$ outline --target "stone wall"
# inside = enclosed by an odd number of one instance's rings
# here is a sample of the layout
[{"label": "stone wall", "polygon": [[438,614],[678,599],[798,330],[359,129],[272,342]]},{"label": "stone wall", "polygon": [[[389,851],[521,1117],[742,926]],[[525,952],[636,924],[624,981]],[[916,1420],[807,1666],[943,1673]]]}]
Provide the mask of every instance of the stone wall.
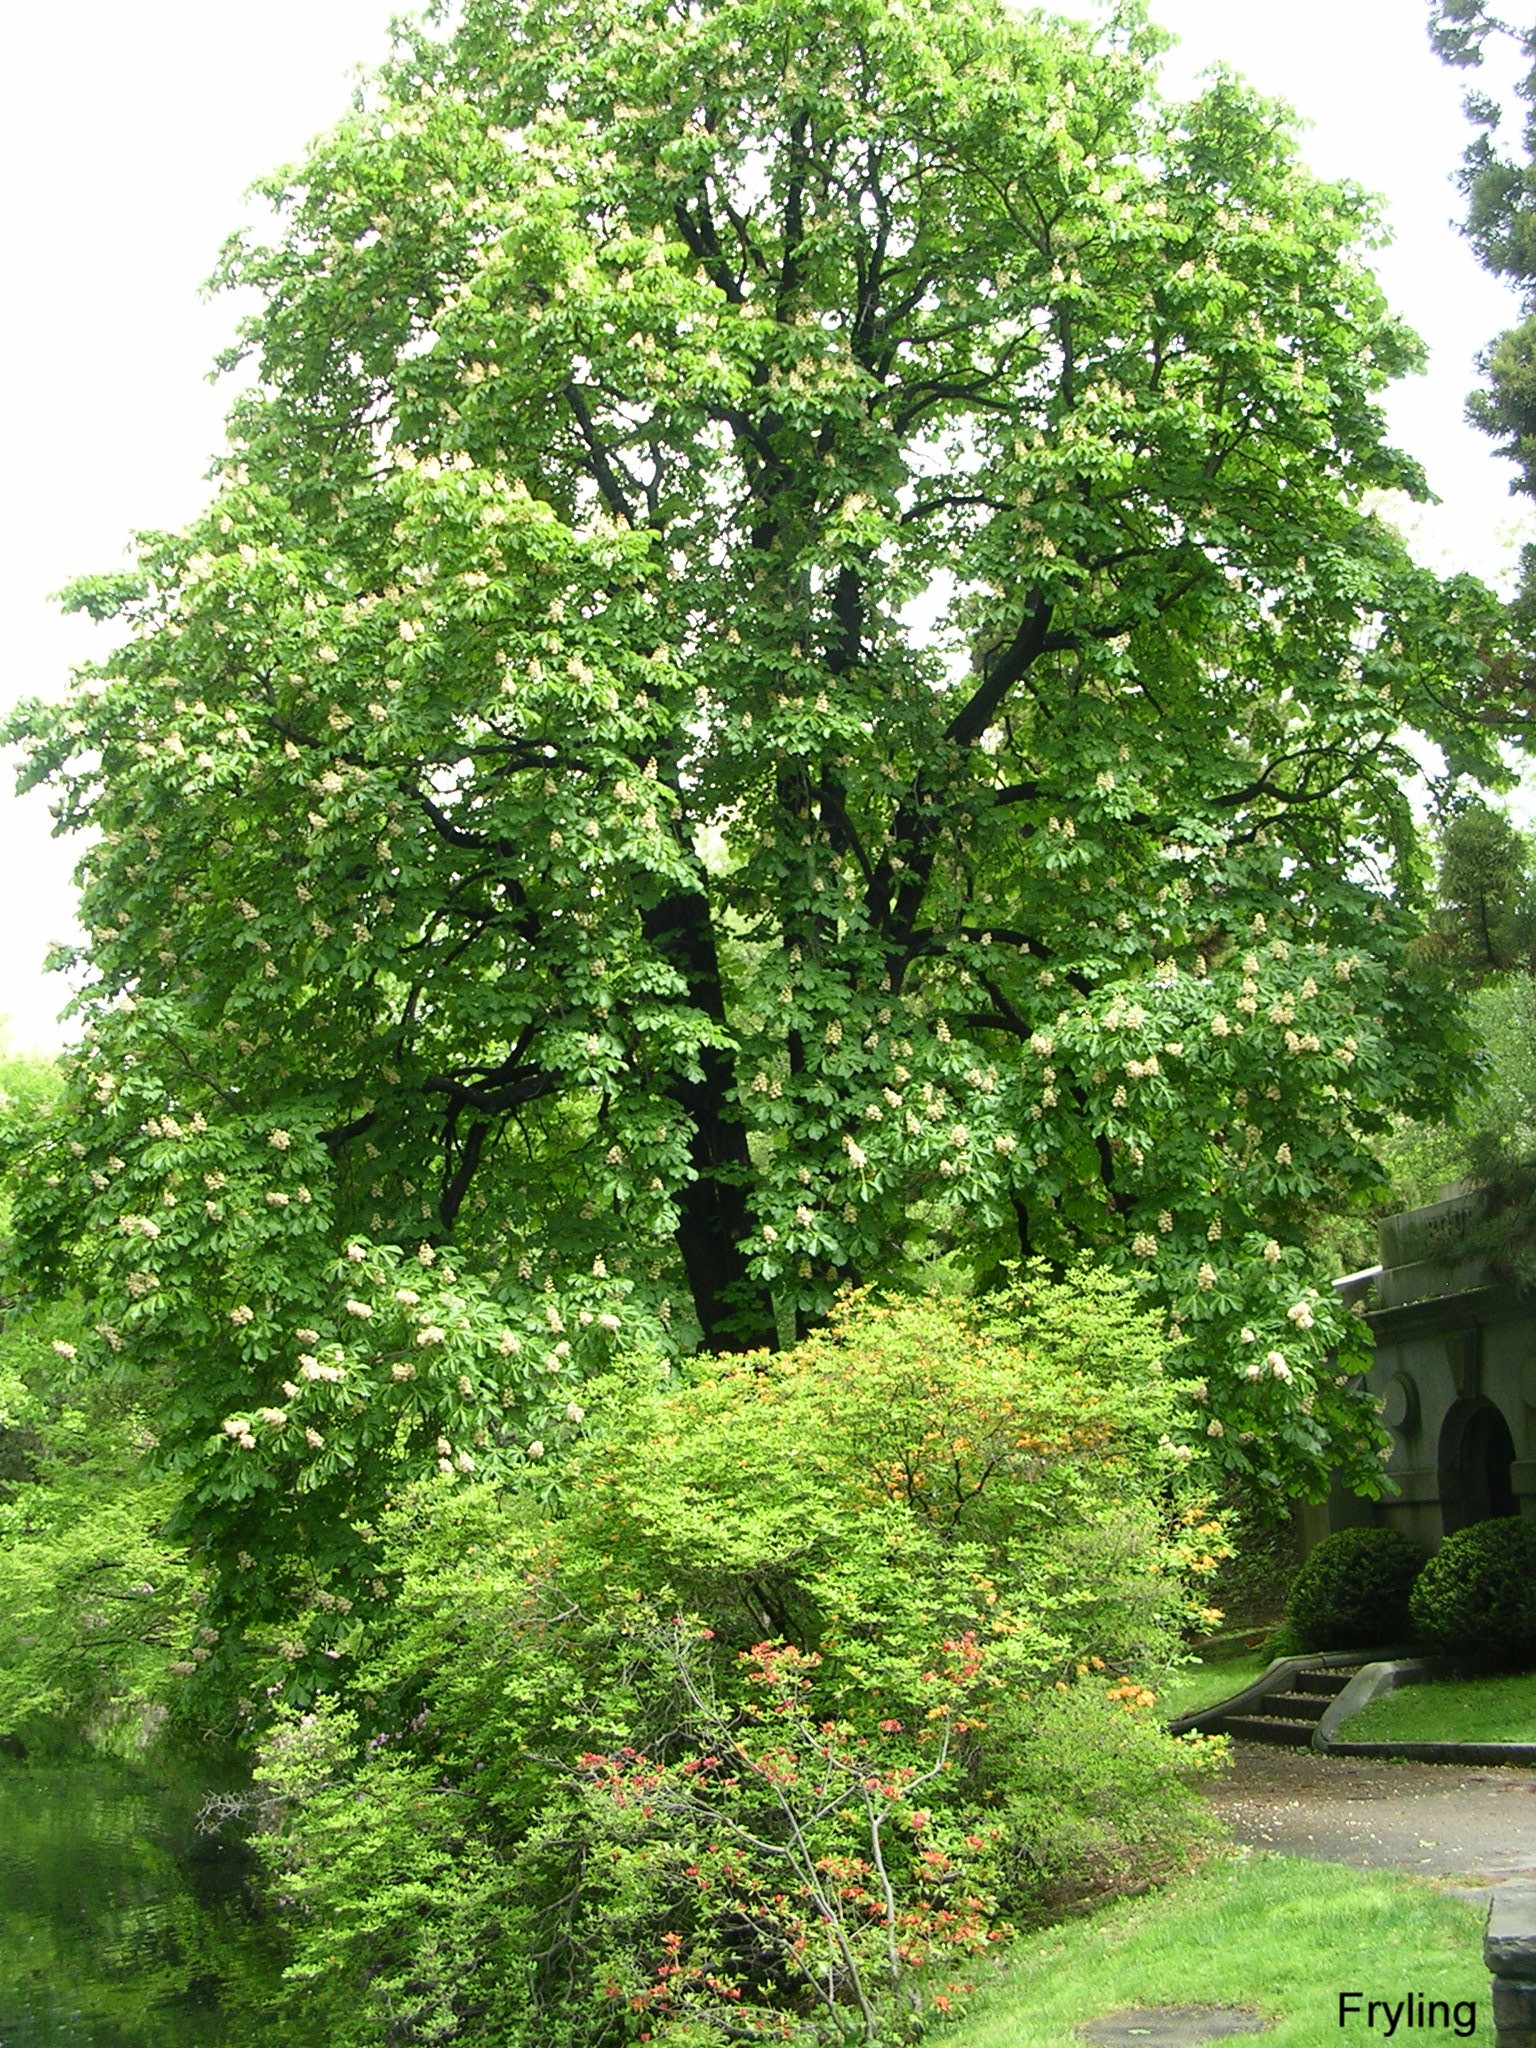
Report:
[{"label": "stone wall", "polygon": [[1347,1300],[1364,1300],[1376,1353],[1368,1381],[1395,1444],[1388,1472],[1397,1494],[1375,1504],[1337,1490],[1327,1503],[1300,1511],[1305,1548],[1333,1529],[1373,1522],[1397,1527],[1432,1549],[1447,1534],[1468,1523],[1514,1512],[1536,1517],[1536,1299],[1499,1282],[1485,1265],[1460,1253],[1457,1238],[1474,1211],[1475,1197],[1463,1194],[1381,1223],[1381,1265],[1337,1283]]}]

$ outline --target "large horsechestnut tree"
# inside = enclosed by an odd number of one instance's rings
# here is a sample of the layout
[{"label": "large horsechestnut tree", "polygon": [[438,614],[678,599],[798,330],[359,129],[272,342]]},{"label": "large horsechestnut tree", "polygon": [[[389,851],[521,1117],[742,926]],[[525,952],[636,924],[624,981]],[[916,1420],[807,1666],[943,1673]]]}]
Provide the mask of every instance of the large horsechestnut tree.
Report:
[{"label": "large horsechestnut tree", "polygon": [[892,1279],[935,1251],[976,1270],[1091,1254],[1142,1278],[1192,1389],[1182,1441],[1276,1491],[1377,1472],[1378,1427],[1349,1381],[1352,1333],[1305,1249],[1314,1212],[1369,1198],[1383,1117],[1443,1104],[1461,1058],[1452,1012],[1417,956],[1420,872],[1403,778],[1420,735],[1459,773],[1490,775],[1512,658],[1488,594],[1417,568],[1371,503],[1423,480],[1385,441],[1379,393],[1420,358],[1368,269],[1372,206],[1304,168],[1283,112],[1224,76],[1181,105],[1157,97],[1158,35],[1132,5],[1091,29],[977,0],[465,0],[456,26],[408,31],[348,117],[267,187],[276,226],[228,245],[221,280],[257,297],[214,496],[187,532],[143,537],[133,573],[81,582],[73,601],[120,628],[117,652],[11,723],[65,830],[85,833],[79,1046],[66,1107],[17,1163],[17,1246],[34,1281],[88,1290],[103,1366],[158,1377],[161,1457],[186,1476],[186,1527],[227,1571],[287,1554],[335,1586],[360,1571],[357,1528],[398,1474],[537,1463],[580,1421],[579,1378],[629,1343],[738,1349],[787,1339],[849,1282]]}]

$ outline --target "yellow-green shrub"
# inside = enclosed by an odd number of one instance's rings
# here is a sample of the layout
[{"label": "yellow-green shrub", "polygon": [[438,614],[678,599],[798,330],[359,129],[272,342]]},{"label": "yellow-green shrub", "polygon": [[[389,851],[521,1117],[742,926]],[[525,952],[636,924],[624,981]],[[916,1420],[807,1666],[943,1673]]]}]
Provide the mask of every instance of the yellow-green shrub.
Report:
[{"label": "yellow-green shrub", "polygon": [[338,2043],[434,2039],[595,2048],[637,2024],[756,2017],[808,2041],[946,1992],[970,1952],[1070,1895],[1148,1877],[1187,1858],[1208,1827],[1185,1782],[1201,1759],[1165,1736],[1133,1668],[1162,1656],[1188,1605],[1191,1556],[1214,1541],[1162,1440],[1170,1401],[1156,1330],[1120,1285],[1083,1274],[981,1308],[943,1301],[852,1300],[828,1330],[783,1356],[701,1361],[690,1374],[608,1383],[597,1397],[557,1515],[445,1478],[403,1500],[384,1532],[385,1568],[399,1583],[394,1632],[360,1672],[352,1712],[282,1722],[266,1754],[267,1853],[303,1914],[299,1968],[308,2012],[323,2011]]}]

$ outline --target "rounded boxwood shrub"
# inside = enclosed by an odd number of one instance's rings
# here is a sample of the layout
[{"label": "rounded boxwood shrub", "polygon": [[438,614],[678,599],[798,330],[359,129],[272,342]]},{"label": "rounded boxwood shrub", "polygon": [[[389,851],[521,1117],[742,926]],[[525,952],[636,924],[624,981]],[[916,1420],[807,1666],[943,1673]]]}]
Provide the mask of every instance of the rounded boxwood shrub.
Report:
[{"label": "rounded boxwood shrub", "polygon": [[1475,1523],[1448,1536],[1417,1579],[1410,1608],[1417,1632],[1448,1650],[1484,1652],[1511,1662],[1536,1663],[1536,1522],[1512,1517]]},{"label": "rounded boxwood shrub", "polygon": [[1386,1527],[1370,1526],[1339,1530],[1322,1539],[1306,1559],[1291,1586],[1286,1615],[1288,1631],[1308,1652],[1392,1645],[1407,1639],[1411,1631],[1409,1594],[1426,1562],[1424,1550],[1401,1532]]}]

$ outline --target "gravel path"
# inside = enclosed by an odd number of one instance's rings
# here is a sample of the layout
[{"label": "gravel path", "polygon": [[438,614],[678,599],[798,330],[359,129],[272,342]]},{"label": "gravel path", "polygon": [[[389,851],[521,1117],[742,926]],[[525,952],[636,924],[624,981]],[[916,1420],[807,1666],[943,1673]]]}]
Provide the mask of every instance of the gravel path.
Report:
[{"label": "gravel path", "polygon": [[1445,1882],[1448,1889],[1481,1899],[1492,1887],[1512,1882],[1536,1883],[1536,1772],[1516,1767],[1472,1768],[1322,1757],[1310,1751],[1234,1743],[1234,1769],[1210,1788],[1206,1796],[1227,1821],[1236,1839],[1249,1846],[1369,1868],[1395,1868]]}]

